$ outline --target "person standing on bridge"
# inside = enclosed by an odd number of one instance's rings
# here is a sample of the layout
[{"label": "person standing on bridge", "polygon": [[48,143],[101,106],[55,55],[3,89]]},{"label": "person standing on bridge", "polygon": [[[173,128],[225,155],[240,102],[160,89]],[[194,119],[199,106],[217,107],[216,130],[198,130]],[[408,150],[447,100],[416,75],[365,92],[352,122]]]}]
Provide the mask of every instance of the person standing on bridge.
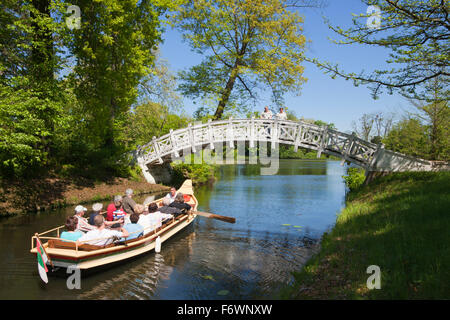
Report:
[{"label": "person standing on bridge", "polygon": [[276,119],[281,120],[287,120],[287,115],[285,111],[284,113],[284,109],[282,107],[280,108],[279,109],[279,113],[276,114]]},{"label": "person standing on bridge", "polygon": [[264,112],[262,113],[261,114],[260,118],[263,119],[268,119],[266,120],[272,119],[273,115],[272,113],[267,106],[264,108]]}]

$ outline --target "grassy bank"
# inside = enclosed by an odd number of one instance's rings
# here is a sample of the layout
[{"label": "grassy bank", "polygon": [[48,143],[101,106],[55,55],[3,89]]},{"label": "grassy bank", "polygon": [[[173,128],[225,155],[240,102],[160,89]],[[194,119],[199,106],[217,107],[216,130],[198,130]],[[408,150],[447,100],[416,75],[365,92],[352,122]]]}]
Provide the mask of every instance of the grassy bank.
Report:
[{"label": "grassy bank", "polygon": [[[295,283],[281,293],[281,297],[287,299],[450,299],[450,172],[433,173],[397,173],[375,180],[369,185],[350,192],[347,199],[346,207],[340,214],[332,231],[323,236],[319,253],[311,259],[301,271],[294,273]],[[378,265],[381,271],[381,289],[368,290],[366,283],[369,275],[366,271],[369,265]]]},{"label": "grassy bank", "polygon": [[99,201],[111,200],[113,195],[123,194],[127,188],[133,189],[135,195],[154,193],[168,190],[169,187],[157,184],[153,185],[148,183],[142,178],[135,178],[131,179],[121,178],[113,178],[106,182],[102,182],[85,179],[72,180],[52,177],[54,178],[49,178],[15,181],[1,181],[0,188],[0,217],[26,213],[79,204],[91,203]]}]

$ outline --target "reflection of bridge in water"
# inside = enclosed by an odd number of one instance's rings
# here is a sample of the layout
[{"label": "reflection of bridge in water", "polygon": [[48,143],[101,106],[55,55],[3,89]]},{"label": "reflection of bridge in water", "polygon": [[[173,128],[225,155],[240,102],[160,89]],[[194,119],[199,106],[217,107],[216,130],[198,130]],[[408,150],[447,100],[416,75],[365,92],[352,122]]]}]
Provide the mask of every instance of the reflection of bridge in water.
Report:
[{"label": "reflection of bridge in water", "polygon": [[137,160],[148,183],[156,183],[154,170],[160,165],[180,158],[180,154],[195,153],[207,145],[212,151],[217,143],[227,143],[229,147],[234,148],[236,142],[248,142],[250,148],[256,147],[255,142],[271,143],[273,149],[279,144],[292,145],[297,153],[298,147],[316,151],[319,158],[322,153],[342,158],[342,165],[346,160],[366,169],[366,173],[404,171],[422,171],[449,170],[448,163],[439,164],[435,162],[412,157],[399,153],[384,149],[384,145],[371,143],[356,136],[331,129],[326,126],[320,126],[300,121],[288,121],[257,119],[231,119],[220,121],[211,121],[201,124],[190,125],[186,128],[175,130],[159,138],[153,137],[152,141],[137,150]]}]

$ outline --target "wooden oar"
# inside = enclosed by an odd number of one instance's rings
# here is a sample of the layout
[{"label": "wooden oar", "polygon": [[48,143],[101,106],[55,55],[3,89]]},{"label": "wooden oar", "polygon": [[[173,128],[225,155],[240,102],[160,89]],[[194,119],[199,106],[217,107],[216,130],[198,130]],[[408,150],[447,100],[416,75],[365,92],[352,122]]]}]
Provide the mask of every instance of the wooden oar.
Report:
[{"label": "wooden oar", "polygon": [[236,219],[232,217],[224,216],[206,212],[198,211],[191,211],[191,212],[200,216],[206,217],[208,218],[217,219],[226,222],[231,223],[235,223],[236,221]]}]

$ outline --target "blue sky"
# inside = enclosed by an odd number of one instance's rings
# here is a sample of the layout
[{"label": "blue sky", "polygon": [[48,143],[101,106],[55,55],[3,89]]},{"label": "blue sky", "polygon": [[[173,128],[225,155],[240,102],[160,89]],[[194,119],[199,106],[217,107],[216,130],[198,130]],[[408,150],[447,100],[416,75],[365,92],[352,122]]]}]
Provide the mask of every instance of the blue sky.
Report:
[{"label": "blue sky", "polygon": [[[304,76],[309,79],[304,86],[300,96],[286,95],[286,105],[289,111],[294,111],[296,115],[300,117],[317,119],[334,123],[340,131],[352,131],[351,123],[365,113],[380,111],[391,112],[389,111],[400,112],[408,106],[408,102],[400,95],[382,94],[376,101],[372,98],[370,89],[366,86],[354,87],[352,81],[346,81],[342,78],[333,79],[315,66],[305,62],[305,71]],[[306,55],[321,60],[339,64],[341,69],[350,72],[370,71],[379,68],[390,67],[385,62],[390,52],[382,48],[362,45],[337,45],[331,42],[329,38],[340,40],[337,34],[330,30],[323,20],[323,16],[329,19],[332,25],[337,25],[344,28],[352,25],[352,14],[366,13],[367,6],[359,0],[328,0],[328,5],[321,9],[303,9],[299,11],[304,17],[304,33],[307,39],[312,41],[306,45]],[[176,30],[168,28],[163,36],[164,42],[160,48],[163,59],[168,60],[172,72],[177,72],[197,64],[202,60],[202,56],[191,51],[187,43],[182,42],[181,34]],[[184,106],[185,112],[191,115],[200,106],[192,103],[189,99],[184,99]],[[270,105],[272,101],[268,98],[260,100],[261,110],[264,105]]]}]

